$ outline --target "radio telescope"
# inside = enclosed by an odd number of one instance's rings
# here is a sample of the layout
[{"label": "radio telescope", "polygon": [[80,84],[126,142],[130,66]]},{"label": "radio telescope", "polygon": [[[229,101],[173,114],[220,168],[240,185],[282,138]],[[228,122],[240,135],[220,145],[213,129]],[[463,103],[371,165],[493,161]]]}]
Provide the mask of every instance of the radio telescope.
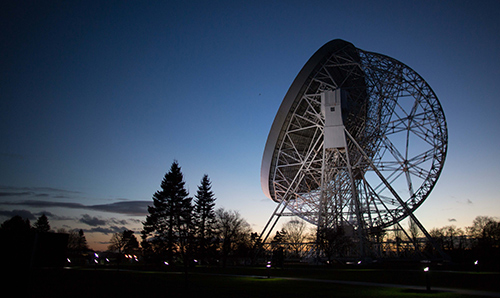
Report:
[{"label": "radio telescope", "polygon": [[359,49],[349,42],[337,39],[329,42],[323,46],[312,56],[299,73],[286,94],[273,123],[264,150],[261,171],[261,183],[264,194],[279,204],[261,234],[262,238],[269,227],[273,228],[281,215],[295,215],[320,228],[341,228],[359,239],[364,239],[371,233],[391,226],[410,216],[426,237],[430,237],[413,213],[426,199],[435,185],[443,168],[447,150],[447,128],[443,110],[434,92],[421,76],[404,64],[388,56]]}]

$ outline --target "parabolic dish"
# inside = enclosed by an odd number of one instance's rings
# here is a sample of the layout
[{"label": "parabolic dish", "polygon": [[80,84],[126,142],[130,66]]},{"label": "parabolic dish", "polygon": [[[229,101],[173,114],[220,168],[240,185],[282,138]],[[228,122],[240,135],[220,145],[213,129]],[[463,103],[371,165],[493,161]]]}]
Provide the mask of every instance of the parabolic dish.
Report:
[{"label": "parabolic dish", "polygon": [[[403,63],[384,55],[359,49],[349,42],[337,39],[327,43],[313,55],[298,74],[285,96],[272,125],[264,151],[261,170],[261,183],[264,194],[277,203],[285,204],[288,210],[309,222],[317,225],[323,222],[330,226],[349,225],[356,229],[360,227],[366,228],[385,227],[401,220],[406,217],[422,204],[434,187],[443,167],[447,149],[447,128],[443,110],[433,90],[417,73]],[[342,121],[333,129],[328,128],[328,120],[324,109],[336,110],[334,106],[326,106],[324,102],[328,96],[336,96]],[[327,131],[334,132],[333,138],[345,139],[345,146],[328,145]]]}]

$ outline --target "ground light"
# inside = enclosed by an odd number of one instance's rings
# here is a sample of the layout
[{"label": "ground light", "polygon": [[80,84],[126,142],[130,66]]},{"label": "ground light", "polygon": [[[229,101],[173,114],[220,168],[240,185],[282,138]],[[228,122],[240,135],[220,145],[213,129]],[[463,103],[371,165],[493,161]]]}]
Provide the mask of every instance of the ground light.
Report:
[{"label": "ground light", "polygon": [[268,278],[270,278],[271,265],[271,261],[268,261],[266,266],[268,275]]},{"label": "ground light", "polygon": [[422,270],[425,272],[426,282],[426,289],[429,293],[431,289],[430,284],[430,272],[429,267],[426,267]]}]

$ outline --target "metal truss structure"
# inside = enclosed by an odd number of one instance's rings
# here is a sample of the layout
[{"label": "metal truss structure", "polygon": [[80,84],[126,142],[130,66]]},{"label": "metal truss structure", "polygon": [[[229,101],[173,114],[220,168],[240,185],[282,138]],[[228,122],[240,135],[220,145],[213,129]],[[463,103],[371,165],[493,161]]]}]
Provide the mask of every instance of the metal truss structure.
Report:
[{"label": "metal truss structure", "polygon": [[[340,229],[360,242],[358,254],[363,255],[367,246],[363,243],[370,235],[410,217],[417,225],[426,237],[431,238],[413,213],[429,195],[442,171],[447,150],[447,128],[443,110],[434,92],[421,76],[404,64],[388,56],[359,49],[342,40],[333,40],[316,52],[303,68],[288,91],[273,124],[264,153],[261,178],[263,190],[278,206],[260,236],[265,241],[279,218],[284,215],[295,215],[323,229]],[[328,145],[328,125],[325,109],[341,111],[341,120],[332,132],[339,141],[334,141],[334,145]],[[338,98],[336,106],[325,106],[325,96],[334,92]]]}]

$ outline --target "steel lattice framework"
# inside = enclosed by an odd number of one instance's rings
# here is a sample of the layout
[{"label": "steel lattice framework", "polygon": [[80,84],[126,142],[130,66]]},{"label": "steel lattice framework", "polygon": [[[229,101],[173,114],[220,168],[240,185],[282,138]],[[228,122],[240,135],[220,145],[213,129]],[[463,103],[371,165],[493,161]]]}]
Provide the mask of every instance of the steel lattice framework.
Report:
[{"label": "steel lattice framework", "polygon": [[[262,169],[262,184],[265,194],[278,203],[275,214],[282,215],[285,209],[311,223],[323,227],[342,227],[363,233],[390,226],[409,216],[416,221],[420,228],[428,235],[413,214],[428,196],[435,185],[443,168],[447,149],[447,128],[443,110],[435,94],[427,83],[414,71],[403,63],[384,55],[355,48],[351,43],[335,39],[318,50],[300,72],[283,101],[270,133],[264,154]],[[321,110],[323,93],[342,89],[342,115],[346,144],[345,148],[326,148],[324,139],[325,117]]]}]

